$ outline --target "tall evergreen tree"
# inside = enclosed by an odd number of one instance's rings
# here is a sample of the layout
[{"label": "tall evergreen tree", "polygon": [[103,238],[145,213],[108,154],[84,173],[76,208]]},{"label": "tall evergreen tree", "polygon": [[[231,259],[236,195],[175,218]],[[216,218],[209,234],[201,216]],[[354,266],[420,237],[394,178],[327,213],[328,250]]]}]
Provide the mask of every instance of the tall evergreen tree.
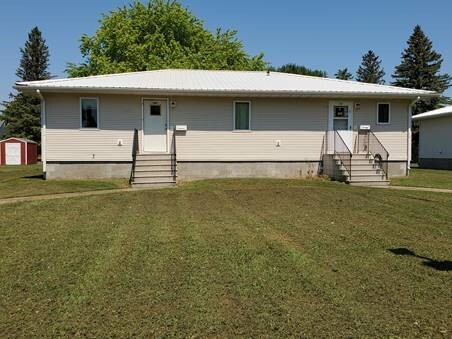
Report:
[{"label": "tall evergreen tree", "polygon": [[[16,94],[10,94],[10,101],[3,103],[4,107],[1,118],[5,120],[6,124],[6,131],[5,136],[9,137],[13,136],[31,139],[40,143],[40,98],[33,94],[18,93]],[[28,39],[24,47],[20,49],[21,57],[19,66],[16,73],[21,81],[45,80],[50,78],[50,73],[48,72],[49,62],[49,51],[40,31],[36,26],[28,33]]]},{"label": "tall evergreen tree", "polygon": [[335,75],[336,79],[345,80],[349,80],[353,79],[353,75],[348,71],[348,68],[343,68],[345,69],[338,69],[337,73]]},{"label": "tall evergreen tree", "polygon": [[362,56],[362,62],[357,71],[356,80],[360,82],[372,83],[379,84],[384,84],[385,82],[383,78],[385,73],[381,66],[381,61],[377,55],[370,49],[367,53]]},{"label": "tall evergreen tree", "polygon": [[279,72],[296,74],[313,76],[320,77],[327,77],[327,73],[325,71],[316,69],[311,69],[301,65],[299,65],[292,63],[288,63],[276,69]]},{"label": "tall evergreen tree", "polygon": [[[426,36],[419,25],[416,25],[412,33],[407,42],[407,46],[402,54],[402,61],[400,65],[396,66],[393,76],[394,80],[393,85],[417,89],[431,90],[443,93],[446,89],[450,87],[452,78],[447,74],[440,74],[440,69],[443,61],[442,56],[433,49],[432,41]],[[413,114],[421,113],[435,108],[441,99],[438,98],[427,100],[421,100],[417,102],[413,110]]]}]

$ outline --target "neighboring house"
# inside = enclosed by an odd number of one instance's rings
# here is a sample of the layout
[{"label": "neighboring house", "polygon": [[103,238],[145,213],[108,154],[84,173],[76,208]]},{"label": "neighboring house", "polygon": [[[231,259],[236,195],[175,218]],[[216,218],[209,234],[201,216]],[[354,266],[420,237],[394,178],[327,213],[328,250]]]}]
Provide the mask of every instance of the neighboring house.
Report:
[{"label": "neighboring house", "polygon": [[419,166],[425,168],[452,169],[452,105],[413,116],[413,119],[420,125],[419,134]]},{"label": "neighboring house", "polygon": [[411,150],[411,107],[417,98],[437,96],[434,92],[355,82],[274,72],[183,70],[159,70],[152,71],[17,83],[15,88],[22,91],[37,91],[42,97],[42,157],[46,178],[129,177],[137,184],[173,183],[176,175],[183,180],[214,177],[295,177],[318,174],[321,170],[332,176],[350,181],[380,181],[388,176],[406,175],[409,166]]},{"label": "neighboring house", "polygon": [[4,134],[5,134],[6,126],[6,122],[1,120],[0,120],[0,139],[3,138]]}]

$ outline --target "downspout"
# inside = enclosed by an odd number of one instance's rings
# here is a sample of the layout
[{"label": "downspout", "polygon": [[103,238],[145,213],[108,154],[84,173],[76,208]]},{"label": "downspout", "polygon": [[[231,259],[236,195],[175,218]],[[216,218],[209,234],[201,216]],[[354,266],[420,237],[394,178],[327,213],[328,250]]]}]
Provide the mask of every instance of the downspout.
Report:
[{"label": "downspout", "polygon": [[39,89],[37,89],[36,92],[40,98],[41,100],[41,159],[43,166],[43,172],[44,180],[46,177],[46,104],[45,99]]},{"label": "downspout", "polygon": [[416,99],[411,102],[410,103],[408,108],[407,129],[408,136],[407,141],[407,171],[406,175],[409,175],[411,169],[412,151],[412,113],[414,104],[419,100],[420,100],[420,97],[417,97]]}]

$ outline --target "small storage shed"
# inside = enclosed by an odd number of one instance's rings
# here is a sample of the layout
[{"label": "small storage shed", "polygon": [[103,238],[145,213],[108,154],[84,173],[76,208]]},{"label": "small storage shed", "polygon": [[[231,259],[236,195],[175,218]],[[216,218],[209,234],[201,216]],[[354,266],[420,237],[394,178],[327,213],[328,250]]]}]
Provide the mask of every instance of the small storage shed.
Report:
[{"label": "small storage shed", "polygon": [[22,165],[33,164],[37,163],[37,143],[31,140],[19,138],[12,137],[7,139],[0,141],[0,165]]}]

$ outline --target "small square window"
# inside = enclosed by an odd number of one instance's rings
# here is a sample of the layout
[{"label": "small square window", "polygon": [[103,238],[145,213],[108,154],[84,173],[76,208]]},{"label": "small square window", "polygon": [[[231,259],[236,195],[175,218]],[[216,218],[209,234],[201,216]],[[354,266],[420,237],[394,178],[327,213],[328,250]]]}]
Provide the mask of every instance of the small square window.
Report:
[{"label": "small square window", "polygon": [[81,101],[81,128],[98,128],[98,102],[97,98],[82,98]]},{"label": "small square window", "polygon": [[390,122],[390,104],[388,103],[379,103],[377,107],[378,110],[377,115],[377,123],[380,124],[389,124]]},{"label": "small square window", "polygon": [[334,106],[334,114],[335,118],[348,118],[348,106]]},{"label": "small square window", "polygon": [[150,110],[150,115],[153,116],[160,116],[161,114],[161,106],[159,105],[151,105]]},{"label": "small square window", "polygon": [[234,105],[234,129],[237,130],[250,130],[250,103],[248,102],[235,102]]}]

